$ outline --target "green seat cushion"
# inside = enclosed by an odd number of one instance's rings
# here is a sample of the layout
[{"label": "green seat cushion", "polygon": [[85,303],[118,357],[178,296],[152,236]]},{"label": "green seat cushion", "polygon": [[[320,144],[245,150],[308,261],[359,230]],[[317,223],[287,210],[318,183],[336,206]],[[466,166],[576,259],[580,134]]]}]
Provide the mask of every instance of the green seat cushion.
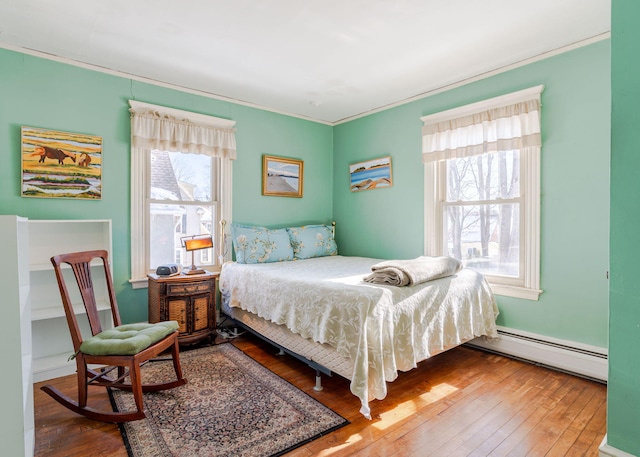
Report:
[{"label": "green seat cushion", "polygon": [[178,329],[180,325],[175,321],[164,321],[155,324],[147,323],[138,323],[121,325],[112,329],[106,330],[94,336],[83,341],[80,347],[80,352],[89,355],[135,355]]}]

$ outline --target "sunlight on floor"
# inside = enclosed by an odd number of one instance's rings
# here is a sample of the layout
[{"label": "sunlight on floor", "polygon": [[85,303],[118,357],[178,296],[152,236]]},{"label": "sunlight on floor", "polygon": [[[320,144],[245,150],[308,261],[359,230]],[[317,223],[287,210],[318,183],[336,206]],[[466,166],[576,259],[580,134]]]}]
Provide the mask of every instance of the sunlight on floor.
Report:
[{"label": "sunlight on floor", "polygon": [[415,413],[418,409],[417,404],[423,405],[434,403],[457,391],[459,389],[446,383],[442,383],[432,387],[429,391],[422,394],[416,398],[399,404],[393,409],[380,414],[380,421],[372,425],[381,430],[383,430],[397,423],[402,420],[406,420],[409,415]]},{"label": "sunlight on floor", "polygon": [[[374,419],[373,427],[383,430],[403,420],[407,420],[410,415],[418,411],[418,405],[422,406],[434,403],[457,391],[459,389],[447,383],[443,383],[432,387],[429,391],[422,394],[416,398],[399,404],[394,408],[381,414],[378,419]],[[356,443],[363,440],[362,434],[354,434],[341,443],[327,448],[318,453],[317,456],[322,457],[326,457],[344,450]]]},{"label": "sunlight on floor", "polygon": [[334,446],[327,448],[316,454],[319,457],[324,457],[329,456],[346,448],[362,440],[362,436],[359,434],[354,434],[347,439],[344,443]]}]

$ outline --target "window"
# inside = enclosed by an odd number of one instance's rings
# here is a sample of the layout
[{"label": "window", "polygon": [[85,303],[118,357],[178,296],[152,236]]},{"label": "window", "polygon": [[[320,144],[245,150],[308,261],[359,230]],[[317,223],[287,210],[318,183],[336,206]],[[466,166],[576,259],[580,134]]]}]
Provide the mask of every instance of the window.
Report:
[{"label": "window", "polygon": [[227,251],[215,241],[225,239],[219,230],[221,220],[229,220],[231,213],[231,165],[235,155],[235,139],[232,121],[136,102],[130,100],[132,119],[131,261],[132,273],[131,282],[134,288],[146,287],[146,275],[154,271],[158,265],[169,263],[191,264],[191,255],[187,255],[182,246],[181,238],[188,235],[211,234],[214,240],[214,248],[195,252],[195,261],[200,267],[214,267],[224,261],[217,254]]},{"label": "window", "polygon": [[[214,171],[220,159],[205,155],[166,151],[150,150],[150,183],[147,213],[149,213],[149,243],[154,248],[149,251],[150,267],[175,262],[182,264],[184,259],[191,259],[186,254],[181,242],[182,237],[189,235],[210,234],[216,239],[215,226],[212,222],[217,213],[217,203],[214,199],[214,181],[218,174]],[[212,248],[195,252],[199,266],[213,266],[214,258],[211,254]]]},{"label": "window", "polygon": [[465,266],[481,272],[488,280],[494,292],[498,294],[537,300],[541,291],[539,287],[539,169],[541,138],[540,131],[540,97],[542,86],[486,101],[423,117],[423,160],[425,164],[425,249],[427,255],[447,255],[461,260]]},{"label": "window", "polygon": [[520,273],[519,261],[520,257],[520,169],[519,150],[484,154],[473,157],[457,158],[446,160],[444,164],[446,176],[446,197],[442,204],[443,210],[442,219],[446,244],[445,254],[463,260],[465,266],[473,268],[484,274],[518,278]]}]

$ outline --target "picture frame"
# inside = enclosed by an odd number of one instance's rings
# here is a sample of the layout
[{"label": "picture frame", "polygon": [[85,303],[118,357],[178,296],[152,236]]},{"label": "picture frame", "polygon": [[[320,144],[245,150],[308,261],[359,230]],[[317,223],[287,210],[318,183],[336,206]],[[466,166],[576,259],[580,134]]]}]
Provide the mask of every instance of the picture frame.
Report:
[{"label": "picture frame", "polygon": [[267,155],[263,155],[262,195],[269,196],[277,196],[303,198],[303,161],[295,159]]},{"label": "picture frame", "polygon": [[82,199],[97,200],[102,199],[102,137],[89,134],[74,133],[33,127],[21,126],[21,196],[26,197]]},{"label": "picture frame", "polygon": [[349,166],[350,180],[350,188],[352,192],[357,192],[367,190],[389,187],[393,186],[391,156],[387,156],[351,164]]}]

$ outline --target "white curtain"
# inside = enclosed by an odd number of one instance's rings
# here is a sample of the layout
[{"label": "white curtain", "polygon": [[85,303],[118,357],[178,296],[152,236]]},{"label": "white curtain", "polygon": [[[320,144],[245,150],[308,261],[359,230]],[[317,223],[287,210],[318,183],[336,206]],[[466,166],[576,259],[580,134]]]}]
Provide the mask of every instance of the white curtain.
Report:
[{"label": "white curtain", "polygon": [[467,157],[504,150],[510,150],[541,146],[540,121],[540,101],[539,94],[532,99],[521,101],[504,106],[494,107],[471,113],[467,112],[463,114],[461,109],[456,116],[454,109],[451,117],[438,115],[438,119],[434,119],[430,116],[423,117],[423,162],[427,163],[436,161]]},{"label": "white curtain", "polygon": [[186,119],[182,119],[148,109],[138,109],[130,108],[132,123],[132,145],[134,149],[143,150],[153,150],[153,149],[201,154],[235,160],[236,156],[236,150],[235,129],[202,124]]}]

